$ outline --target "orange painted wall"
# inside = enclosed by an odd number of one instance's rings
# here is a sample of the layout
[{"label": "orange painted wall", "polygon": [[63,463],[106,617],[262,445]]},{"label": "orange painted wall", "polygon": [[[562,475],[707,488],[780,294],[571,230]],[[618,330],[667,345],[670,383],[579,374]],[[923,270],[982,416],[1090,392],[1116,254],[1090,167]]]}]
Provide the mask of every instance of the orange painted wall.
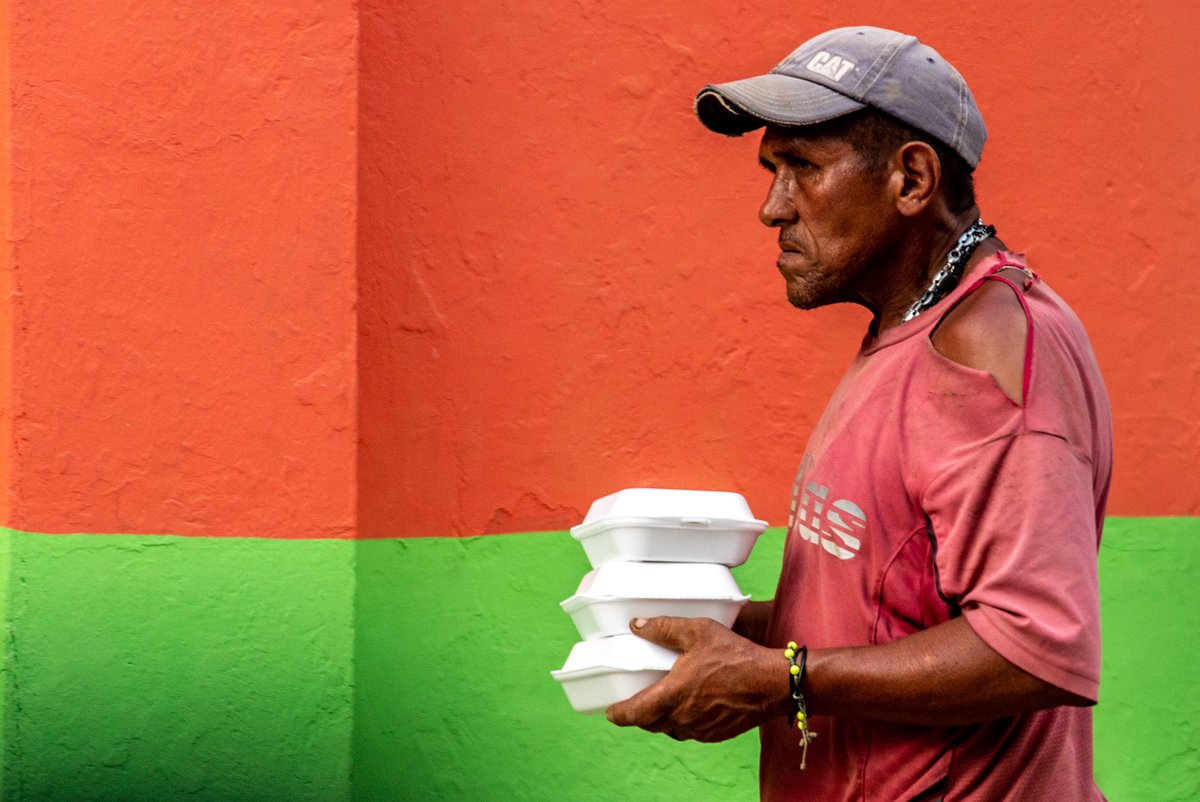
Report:
[{"label": "orange painted wall", "polygon": [[12,443],[12,331],[10,279],[12,267],[11,240],[10,143],[10,81],[9,10],[7,0],[0,0],[0,524],[9,521],[11,508]]},{"label": "orange painted wall", "polygon": [[576,521],[595,496],[637,483],[745,491],[757,513],[781,524],[791,477],[806,437],[867,322],[857,307],[798,314],[784,303],[770,236],[754,219],[765,181],[754,165],[755,138],[731,141],[704,132],[691,116],[690,99],[701,84],[763,71],[811,33],[857,21],[915,30],[959,65],[973,85],[993,134],[978,178],[985,214],[1075,306],[1091,330],[1116,408],[1118,458],[1113,513],[1200,515],[1200,348],[1197,219],[1200,209],[1197,17],[1191,3],[1009,4],[876,4],[858,0],[789,11],[711,3],[511,4],[301,0],[278,7],[240,0],[220,4],[6,0],[4,68],[11,149],[4,160],[8,303],[0,304],[1,405],[11,395],[0,454],[10,454],[8,525],[29,530],[305,536],[474,534],[559,527]]},{"label": "orange painted wall", "polygon": [[1195,236],[1200,203],[1199,53],[1200,21],[1193,2],[939,3],[738,4],[619,1],[605,4],[453,2],[403,5],[364,0],[361,25],[360,382],[362,389],[359,524],[371,536],[468,534],[550,528],[574,523],[593,498],[621,487],[641,484],[735,489],[775,525],[785,521],[788,488],[807,435],[868,320],[857,307],[802,314],[788,308],[775,268],[773,238],[754,218],[766,181],[755,165],[755,139],[728,141],[705,132],[691,117],[691,97],[704,83],[764,72],[806,37],[839,24],[871,23],[917,32],[959,66],[972,86],[991,129],[978,181],[984,213],[1076,307],[1092,334],[1116,412],[1117,463],[1111,513],[1200,515],[1200,325],[1200,247]]},{"label": "orange painted wall", "polygon": [[8,138],[10,107],[8,85],[8,64],[12,50],[8,44],[8,0],[0,0],[0,523],[7,521],[11,513],[12,499],[12,294],[10,281],[12,272],[11,222],[12,218],[11,167],[12,160]]},{"label": "orange painted wall", "polygon": [[13,508],[4,523],[26,530],[288,536],[348,536],[354,527],[355,399],[354,336],[357,17],[353,0],[185,2],[10,0],[5,6],[11,27],[11,151],[12,234],[14,431]]}]

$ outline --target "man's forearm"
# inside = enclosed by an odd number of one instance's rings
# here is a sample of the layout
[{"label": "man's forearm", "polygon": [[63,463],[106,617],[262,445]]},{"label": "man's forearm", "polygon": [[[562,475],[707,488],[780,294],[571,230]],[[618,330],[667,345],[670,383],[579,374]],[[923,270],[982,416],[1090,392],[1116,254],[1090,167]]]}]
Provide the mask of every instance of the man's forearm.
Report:
[{"label": "man's forearm", "polygon": [[853,716],[904,723],[935,725],[962,724],[1007,717],[1061,705],[1087,705],[1089,701],[1042,681],[1004,659],[976,635],[964,618],[956,619],[885,645],[822,650],[810,652],[805,689],[810,712],[822,715]]},{"label": "man's forearm", "polygon": [[741,609],[732,629],[736,633],[759,645],[764,645],[768,625],[773,608],[773,600],[747,602]]},{"label": "man's forearm", "polygon": [[[1059,705],[1090,703],[1036,678],[1004,659],[976,635],[964,619],[959,618],[885,645],[817,650],[809,652],[804,690],[809,713],[864,718],[923,725],[964,724],[1009,717]],[[608,710],[610,721],[623,726],[636,726],[682,738],[715,741],[732,737],[774,716],[787,716],[792,705],[787,662],[781,648],[756,645],[740,632],[733,632],[710,619],[660,618],[632,621],[632,631],[649,640],[682,653],[671,672],[658,683]],[[765,633],[764,611],[769,612],[769,602],[760,602],[758,607],[743,611],[735,627]]]}]

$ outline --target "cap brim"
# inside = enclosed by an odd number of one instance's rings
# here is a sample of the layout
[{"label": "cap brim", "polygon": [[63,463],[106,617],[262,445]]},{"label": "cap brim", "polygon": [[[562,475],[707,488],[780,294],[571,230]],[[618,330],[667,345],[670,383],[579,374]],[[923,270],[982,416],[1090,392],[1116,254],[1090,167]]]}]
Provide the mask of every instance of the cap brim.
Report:
[{"label": "cap brim", "polygon": [[705,87],[696,96],[694,108],[701,122],[712,131],[731,136],[738,136],[766,125],[797,126],[816,124],[865,108],[865,104],[816,83],[782,74],[769,74]]}]

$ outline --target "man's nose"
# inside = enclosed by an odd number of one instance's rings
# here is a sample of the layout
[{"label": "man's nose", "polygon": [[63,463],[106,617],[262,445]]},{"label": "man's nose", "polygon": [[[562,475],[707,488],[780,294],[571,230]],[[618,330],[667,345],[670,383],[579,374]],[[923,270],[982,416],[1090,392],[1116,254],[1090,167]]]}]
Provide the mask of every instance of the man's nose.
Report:
[{"label": "man's nose", "polygon": [[786,189],[786,183],[778,173],[773,178],[765,199],[759,211],[759,220],[768,227],[781,227],[796,220],[796,210]]}]

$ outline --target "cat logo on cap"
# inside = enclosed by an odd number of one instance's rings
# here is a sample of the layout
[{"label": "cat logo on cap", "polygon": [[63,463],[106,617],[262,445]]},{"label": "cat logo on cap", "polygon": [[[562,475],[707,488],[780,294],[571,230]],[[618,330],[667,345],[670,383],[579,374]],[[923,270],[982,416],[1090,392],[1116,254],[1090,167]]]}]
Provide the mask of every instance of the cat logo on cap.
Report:
[{"label": "cat logo on cap", "polygon": [[851,70],[855,68],[856,64],[840,56],[833,55],[826,51],[819,51],[806,65],[807,69],[835,81],[839,81]]}]

